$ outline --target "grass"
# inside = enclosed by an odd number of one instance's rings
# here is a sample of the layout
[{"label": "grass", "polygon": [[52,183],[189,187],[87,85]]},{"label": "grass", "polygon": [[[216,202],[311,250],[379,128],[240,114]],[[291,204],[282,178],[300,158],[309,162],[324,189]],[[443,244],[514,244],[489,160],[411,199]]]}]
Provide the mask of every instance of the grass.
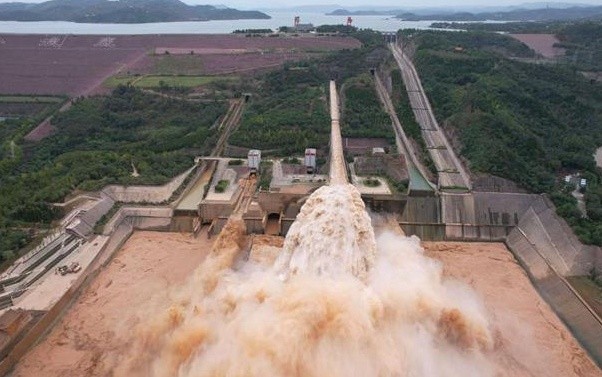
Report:
[{"label": "grass", "polygon": [[65,99],[60,97],[46,96],[0,96],[0,103],[62,103]]},{"label": "grass", "polygon": [[172,55],[163,55],[154,57],[154,64],[152,73],[159,75],[172,75],[176,74],[197,75],[203,73],[203,64],[201,58],[195,55],[194,56],[180,55],[176,56]]},{"label": "grass", "polygon": [[232,80],[232,77],[218,76],[172,76],[151,75],[147,76],[114,76],[108,79],[104,84],[112,89],[120,85],[132,85],[139,88],[160,88],[162,83],[167,86],[174,87],[178,87],[193,88],[217,81],[228,80]]}]

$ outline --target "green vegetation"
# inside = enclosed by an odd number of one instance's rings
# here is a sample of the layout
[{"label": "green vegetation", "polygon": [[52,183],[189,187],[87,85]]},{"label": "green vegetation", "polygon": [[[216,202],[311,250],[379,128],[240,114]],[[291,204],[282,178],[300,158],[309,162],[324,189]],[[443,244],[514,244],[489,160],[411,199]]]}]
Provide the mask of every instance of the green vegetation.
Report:
[{"label": "green vegetation", "polygon": [[557,33],[561,43],[556,46],[566,48],[566,61],[575,65],[578,69],[585,70],[602,71],[602,21],[595,22],[579,23],[568,25]]},{"label": "green vegetation", "polygon": [[392,92],[392,100],[396,108],[396,112],[404,130],[406,136],[424,144],[421,134],[421,130],[419,125],[417,122],[411,107],[408,94],[405,88],[401,73],[399,69],[395,69],[391,72]]},{"label": "green vegetation", "polygon": [[[602,245],[602,223],[598,216],[598,207],[594,204],[601,202],[600,176],[596,168],[592,154],[602,143],[602,92],[600,84],[589,82],[578,73],[564,66],[546,66],[517,62],[505,57],[527,55],[523,46],[510,38],[494,34],[467,32],[450,33],[442,32],[419,32],[411,39],[417,46],[415,60],[425,88],[432,102],[439,122],[460,143],[462,155],[470,161],[470,168],[475,172],[483,172],[507,178],[532,191],[549,193],[556,204],[560,215],[564,216],[584,242]],[[565,191],[560,179],[567,171],[580,173],[590,182],[586,195],[590,219],[582,219],[576,207],[576,200]],[[451,52],[454,46],[463,46],[466,50],[460,54]]]},{"label": "green vegetation", "polygon": [[[37,96],[15,95],[0,95],[0,117],[17,118],[27,117],[31,118],[32,122],[43,119],[57,110],[67,101],[67,97],[55,96]],[[20,124],[23,121],[17,120],[16,123]],[[6,141],[8,139],[0,138],[0,140]]]},{"label": "green vegetation", "polygon": [[11,259],[14,255],[16,251],[21,248],[26,246],[30,238],[27,232],[21,230],[5,229],[0,229],[0,251],[1,249],[0,259],[3,260]]},{"label": "green vegetation", "polygon": [[363,179],[363,184],[368,187],[377,187],[381,186],[381,183],[379,179],[370,177],[364,180]]},{"label": "green vegetation", "polygon": [[319,26],[316,28],[316,32],[321,33],[335,33],[350,34],[358,31],[356,27],[339,24],[336,25],[323,25]]},{"label": "green vegetation", "polygon": [[573,7],[565,8],[549,7],[537,9],[516,9],[507,11],[485,12],[478,13],[462,12],[458,12],[446,14],[424,14],[418,15],[411,13],[405,13],[397,17],[409,21],[432,20],[455,21],[487,21],[491,20],[504,21],[543,21],[566,20],[576,20],[592,18],[600,18],[602,15],[602,6],[586,6],[582,7]]},{"label": "green vegetation", "polygon": [[113,207],[104,215],[103,215],[95,225],[94,229],[94,233],[97,234],[102,234],[104,231],[105,226],[114,216],[123,206],[123,203],[118,202],[113,205]]},{"label": "green vegetation", "polygon": [[571,22],[552,21],[554,22],[521,22],[499,23],[433,23],[431,27],[451,29],[461,29],[475,31],[504,32],[519,34],[523,33],[530,34],[538,34],[542,33],[549,34],[555,34],[560,41],[555,47],[566,48],[566,56],[557,59],[557,61],[572,65],[581,70],[592,71],[602,71],[602,21],[597,21]]},{"label": "green vegetation", "polygon": [[388,138],[394,144],[395,135],[391,126],[391,121],[377,97],[376,90],[370,74],[366,73],[347,81],[343,88],[341,96],[343,100],[342,127],[341,131],[344,137],[371,138]]},{"label": "green vegetation", "polygon": [[496,23],[484,23],[476,22],[472,23],[460,22],[436,22],[431,24],[431,28],[452,29],[472,31],[502,32],[519,34],[542,33],[551,33],[555,34],[564,23],[558,22],[518,22]]},{"label": "green vegetation", "polygon": [[159,76],[182,75],[202,75],[204,71],[203,61],[201,57],[196,55],[173,55],[153,55],[153,62],[152,73]]},{"label": "green vegetation", "polygon": [[265,150],[277,150],[279,154],[290,154],[299,153],[306,148],[314,146],[323,147],[328,143],[328,134],[324,132],[324,126],[329,124],[329,117],[326,106],[323,87],[308,87],[297,91],[277,92],[270,96],[254,101],[244,113],[240,128],[229,138],[229,143],[234,145]]},{"label": "green vegetation", "polygon": [[328,103],[328,83],[330,79],[335,78],[340,89],[348,79],[367,73],[371,67],[382,62],[388,53],[382,44],[382,39],[378,33],[363,30],[349,35],[361,39],[365,46],[358,49],[333,52],[321,58],[302,62],[286,64],[283,68],[263,76],[261,85],[255,92],[259,94],[252,97],[250,104],[243,116],[240,128],[231,136],[229,143],[236,146],[261,149],[270,153],[288,155],[302,152],[306,148],[327,148],[329,138],[330,122]]},{"label": "green vegetation", "polygon": [[269,190],[273,174],[272,173],[273,165],[272,161],[262,161],[260,164],[260,173],[258,187],[261,190]]},{"label": "green vegetation", "polygon": [[235,160],[230,160],[228,163],[229,166],[239,166],[243,165],[244,161],[240,159],[233,159]]},{"label": "green vegetation", "polygon": [[[485,60],[500,56],[509,57],[517,57],[530,58],[535,56],[534,52],[528,47],[522,43],[510,37],[495,33],[473,32],[466,32],[448,33],[436,31],[423,31],[407,30],[402,32],[402,37],[417,34],[414,40],[418,45],[419,50],[424,52],[428,51],[432,55],[436,55],[456,61],[464,61],[465,64],[472,64],[463,68],[467,69],[471,67],[478,68],[477,65]],[[455,47],[462,47],[464,50],[463,54],[454,52]],[[484,67],[477,71],[483,71]],[[439,69],[446,69],[444,66]]]},{"label": "green vegetation", "polygon": [[65,101],[65,97],[41,96],[16,96],[13,95],[9,96],[0,96],[0,103],[61,103]]},{"label": "green vegetation", "polygon": [[386,176],[389,188],[395,193],[402,194],[407,194],[409,186],[409,181],[408,179],[400,181],[394,179],[389,176]]},{"label": "green vegetation", "polygon": [[[22,244],[26,229],[35,229],[54,220],[59,214],[49,203],[60,201],[74,191],[98,190],[108,184],[163,184],[192,165],[194,155],[208,153],[215,140],[215,134],[209,129],[226,110],[226,105],[222,103],[194,103],[145,94],[133,87],[119,87],[109,96],[80,99],[67,111],[56,116],[52,124],[58,129],[54,135],[36,144],[25,143],[22,138],[35,124],[31,119],[6,121],[7,125],[0,128],[0,135],[3,141],[0,147],[0,252],[7,250],[16,251]],[[136,166],[141,176],[133,178],[131,168],[132,161]]]},{"label": "green vegetation", "polygon": [[217,184],[214,189],[216,193],[221,193],[225,192],[230,183],[228,180],[220,180]]},{"label": "green vegetation", "polygon": [[287,164],[298,165],[301,163],[299,159],[295,157],[287,157],[289,158],[284,158],[282,161],[282,163]]},{"label": "green vegetation", "polygon": [[550,197],[556,206],[557,213],[565,219],[582,242],[589,244],[602,245],[602,223],[599,214],[601,210],[600,205],[600,197],[598,193],[602,188],[599,184],[590,186],[586,195],[586,203],[588,218],[583,218],[581,212],[577,206],[577,200],[571,194],[572,188],[568,187],[560,188],[551,193]]},{"label": "green vegetation", "polygon": [[[78,192],[97,190],[109,184],[162,184],[192,165],[193,156],[209,153],[216,140],[216,131],[211,128],[227,110],[226,102],[193,102],[145,93],[136,86],[166,88],[207,84],[214,90],[230,94],[252,89],[254,94],[243,115],[242,125],[229,141],[232,145],[249,146],[285,153],[289,151],[301,152],[307,147],[327,147],[330,123],[327,105],[327,87],[329,79],[336,78],[341,86],[349,79],[362,75],[388,55],[379,34],[371,31],[358,31],[351,34],[364,42],[364,48],[327,53],[318,59],[288,64],[284,68],[264,75],[257,80],[230,81],[220,77],[159,75],[144,77],[113,78],[108,82],[116,87],[111,95],[78,99],[69,110],[56,115],[53,121],[56,133],[37,143],[27,143],[22,138],[37,124],[39,118],[7,119],[0,128],[0,253],[13,254],[29,239],[61,215],[51,203],[61,201],[67,196]],[[268,189],[271,178],[271,163],[262,162],[259,186]],[[160,60],[166,65],[175,67],[183,61],[167,56]],[[139,176],[132,176],[132,163],[136,166]],[[364,103],[360,94],[358,103]],[[217,186],[225,189],[223,182]]]},{"label": "green vegetation", "polygon": [[422,136],[420,126],[416,120],[414,113],[411,107],[410,101],[399,69],[391,70],[392,94],[391,98],[394,105],[399,120],[407,137],[413,140],[420,147],[420,157],[424,164],[430,171],[434,175],[438,174],[437,173],[435,165],[430,155],[427,150],[426,144]]},{"label": "green vegetation", "polygon": [[240,11],[235,9],[219,7],[208,5],[188,5],[181,1],[175,0],[132,0],[110,1],[88,1],[54,0],[35,4],[20,3],[8,4],[0,4],[0,20],[15,21],[67,21],[85,23],[138,23],[161,22],[223,20],[254,19],[270,19],[268,15],[258,11]]},{"label": "green vegetation", "polygon": [[224,80],[231,80],[232,78],[220,76],[158,76],[151,75],[147,76],[114,76],[108,79],[105,83],[109,88],[115,88],[121,85],[130,85],[139,88],[161,88],[170,87],[193,88],[217,81]]},{"label": "green vegetation", "polygon": [[263,29],[238,29],[233,31],[234,34],[270,34],[274,32],[272,31],[274,30],[265,28]]}]

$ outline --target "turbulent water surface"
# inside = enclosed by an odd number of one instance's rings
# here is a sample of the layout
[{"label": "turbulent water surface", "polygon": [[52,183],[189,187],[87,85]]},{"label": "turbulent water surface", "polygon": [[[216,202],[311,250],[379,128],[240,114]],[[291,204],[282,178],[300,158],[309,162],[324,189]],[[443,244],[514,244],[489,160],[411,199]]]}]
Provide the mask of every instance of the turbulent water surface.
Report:
[{"label": "turbulent water surface", "polygon": [[[121,357],[115,370],[117,376],[424,376],[493,376],[493,370],[486,356],[493,343],[484,311],[473,293],[461,284],[442,280],[442,265],[425,257],[417,239],[384,234],[376,240],[358,193],[352,185],[336,185],[317,190],[307,202],[285,241],[283,253],[275,266],[263,266],[248,262],[236,270],[232,266],[244,243],[244,225],[241,219],[232,219],[217,240],[210,256],[189,282],[176,293],[178,299],[169,311],[150,318],[135,330],[137,334],[128,354]],[[282,278],[283,268],[287,278]]]},{"label": "turbulent water surface", "polygon": [[486,355],[495,345],[484,310],[472,291],[462,285],[442,279],[442,265],[424,256],[418,240],[386,233],[376,238],[362,199],[356,188],[348,183],[340,136],[338,102],[335,84],[331,82],[331,116],[332,120],[330,184],[314,192],[305,203],[285,239],[283,249],[273,266],[250,262],[236,263],[245,246],[244,222],[239,218],[231,218],[216,241],[210,255],[191,280],[176,293],[177,300],[168,312],[151,317],[136,329],[137,334],[128,352],[119,359],[115,371],[116,376],[219,376],[346,377],[351,376],[448,377],[494,376],[494,369]]}]

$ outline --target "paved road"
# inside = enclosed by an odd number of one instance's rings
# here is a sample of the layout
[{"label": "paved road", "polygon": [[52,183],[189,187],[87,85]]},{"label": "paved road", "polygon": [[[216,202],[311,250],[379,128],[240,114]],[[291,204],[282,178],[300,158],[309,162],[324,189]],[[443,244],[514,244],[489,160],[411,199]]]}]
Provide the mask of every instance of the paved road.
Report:
[{"label": "paved road", "polygon": [[439,188],[443,190],[450,189],[456,190],[461,189],[470,190],[472,187],[469,176],[453,150],[443,131],[440,128],[433,113],[431,106],[425,93],[416,70],[409,58],[403,54],[399,46],[390,43],[390,48],[400,68],[405,86],[408,93],[411,105],[417,121],[421,128],[423,137],[427,147],[439,174]]}]

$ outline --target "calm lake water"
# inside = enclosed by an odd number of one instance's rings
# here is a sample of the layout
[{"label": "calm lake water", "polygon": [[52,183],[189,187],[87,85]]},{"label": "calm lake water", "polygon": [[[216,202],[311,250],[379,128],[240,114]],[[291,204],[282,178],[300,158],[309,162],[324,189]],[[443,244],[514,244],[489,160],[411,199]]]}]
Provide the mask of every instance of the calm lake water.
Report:
[{"label": "calm lake water", "polygon": [[[317,13],[267,12],[273,19],[267,20],[236,20],[197,22],[179,22],[136,24],[90,24],[56,21],[30,22],[0,21],[0,33],[13,34],[97,34],[105,35],[116,34],[132,35],[137,34],[215,34],[230,33],[237,29],[252,29],[267,28],[276,29],[281,26],[292,26],[294,17],[299,14],[302,23],[311,23],[315,25],[332,24],[342,24],[346,22],[347,16],[329,16]],[[421,29],[428,28],[433,21],[402,21],[389,16],[355,16],[354,25],[360,28],[370,28],[378,31],[391,32],[404,28],[416,28]]]}]

